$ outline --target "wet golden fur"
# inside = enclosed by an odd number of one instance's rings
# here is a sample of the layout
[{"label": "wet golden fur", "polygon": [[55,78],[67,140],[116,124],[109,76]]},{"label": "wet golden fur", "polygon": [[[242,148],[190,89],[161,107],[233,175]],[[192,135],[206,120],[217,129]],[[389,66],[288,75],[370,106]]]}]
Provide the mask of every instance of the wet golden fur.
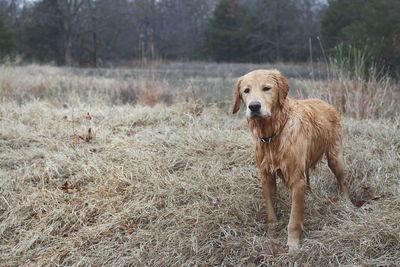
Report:
[{"label": "wet golden fur", "polygon": [[[276,192],[276,175],[280,177],[292,192],[292,203],[291,214],[288,229],[288,241],[289,249],[293,250],[298,248],[301,234],[303,229],[304,211],[304,195],[308,180],[309,172],[326,154],[328,161],[328,165],[335,175],[345,197],[349,200],[349,194],[344,176],[340,150],[341,146],[341,121],[339,113],[330,104],[318,99],[299,100],[288,97],[289,87],[286,78],[277,70],[257,70],[247,74],[239,79],[234,94],[233,114],[239,110],[241,101],[247,106],[250,101],[256,100],[262,103],[266,117],[258,118],[248,118],[248,124],[253,136],[255,147],[255,160],[260,171],[267,214],[267,222],[273,222],[277,220],[273,207],[273,202]],[[272,143],[261,143],[261,138],[272,136],[279,131]],[[264,92],[262,88],[267,87],[271,89]],[[250,89],[248,93],[244,92],[245,88]]]}]

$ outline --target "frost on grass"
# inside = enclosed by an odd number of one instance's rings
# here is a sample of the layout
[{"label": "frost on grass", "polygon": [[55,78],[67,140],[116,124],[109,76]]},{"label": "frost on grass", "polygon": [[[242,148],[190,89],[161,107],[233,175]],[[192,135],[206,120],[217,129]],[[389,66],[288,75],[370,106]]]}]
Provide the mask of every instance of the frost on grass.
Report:
[{"label": "frost on grass", "polygon": [[275,237],[267,236],[262,194],[253,155],[250,135],[243,119],[233,117],[214,107],[200,107],[191,102],[172,106],[139,107],[75,104],[74,108],[59,108],[47,102],[32,102],[21,105],[9,101],[0,104],[0,266],[43,265],[72,265],[81,266],[98,265],[121,266],[131,264],[136,266],[223,265],[247,265],[302,263],[315,266],[360,265],[396,265],[400,256],[399,145],[398,124],[387,121],[345,119],[344,146],[346,169],[353,201],[365,201],[358,207],[349,206],[341,199],[334,177],[323,162],[312,175],[311,184],[312,191],[306,198],[305,231],[300,252],[295,255],[285,254],[286,230],[290,208],[289,192],[280,184],[276,209],[280,220],[275,226]]}]

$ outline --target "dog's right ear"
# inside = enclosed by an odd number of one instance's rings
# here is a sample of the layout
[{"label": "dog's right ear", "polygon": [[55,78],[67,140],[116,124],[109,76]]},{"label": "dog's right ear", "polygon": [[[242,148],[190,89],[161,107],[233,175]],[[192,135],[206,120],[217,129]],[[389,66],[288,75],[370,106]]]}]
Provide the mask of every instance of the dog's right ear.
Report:
[{"label": "dog's right ear", "polygon": [[240,77],[236,84],[236,86],[234,90],[234,97],[233,102],[232,113],[234,114],[238,112],[240,108],[240,99],[241,101],[240,88],[241,79]]}]

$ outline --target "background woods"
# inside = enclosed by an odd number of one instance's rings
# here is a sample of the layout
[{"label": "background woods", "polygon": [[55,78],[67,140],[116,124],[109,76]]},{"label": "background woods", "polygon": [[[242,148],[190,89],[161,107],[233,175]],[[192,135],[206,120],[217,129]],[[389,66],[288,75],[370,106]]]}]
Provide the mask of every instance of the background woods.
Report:
[{"label": "background woods", "polygon": [[135,59],[147,60],[157,58],[211,60],[230,62],[258,62],[285,61],[298,62],[322,58],[328,55],[335,55],[338,45],[345,50],[350,48],[365,49],[375,58],[380,58],[380,63],[392,69],[396,69],[400,60],[400,2],[396,0],[332,0],[327,2],[319,0],[174,0],[41,0],[34,1],[18,0],[0,0],[0,51],[3,56],[12,53],[21,55],[27,60],[79,66],[111,66]]},{"label": "background woods", "polygon": [[203,32],[216,0],[196,0],[192,1],[178,0],[159,1],[141,0],[132,1],[128,0],[44,0],[38,1],[0,0],[0,15],[5,21],[5,28],[0,26],[0,33],[6,30],[13,33],[7,38],[14,41],[14,52],[23,55],[26,59],[44,62],[52,61],[58,64],[75,65],[92,65],[118,63],[123,60],[129,60],[137,58],[161,56],[165,58],[195,57],[201,49]]}]

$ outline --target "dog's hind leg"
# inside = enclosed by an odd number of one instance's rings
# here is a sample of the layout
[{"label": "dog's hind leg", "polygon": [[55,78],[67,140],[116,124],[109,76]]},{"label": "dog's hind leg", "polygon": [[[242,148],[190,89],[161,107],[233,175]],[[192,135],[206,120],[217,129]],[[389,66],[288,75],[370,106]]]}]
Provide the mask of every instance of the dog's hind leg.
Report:
[{"label": "dog's hind leg", "polygon": [[342,155],[338,147],[333,147],[326,153],[328,164],[329,167],[336,177],[338,182],[339,187],[343,194],[346,199],[350,200],[350,196],[346,180],[344,174]]}]

